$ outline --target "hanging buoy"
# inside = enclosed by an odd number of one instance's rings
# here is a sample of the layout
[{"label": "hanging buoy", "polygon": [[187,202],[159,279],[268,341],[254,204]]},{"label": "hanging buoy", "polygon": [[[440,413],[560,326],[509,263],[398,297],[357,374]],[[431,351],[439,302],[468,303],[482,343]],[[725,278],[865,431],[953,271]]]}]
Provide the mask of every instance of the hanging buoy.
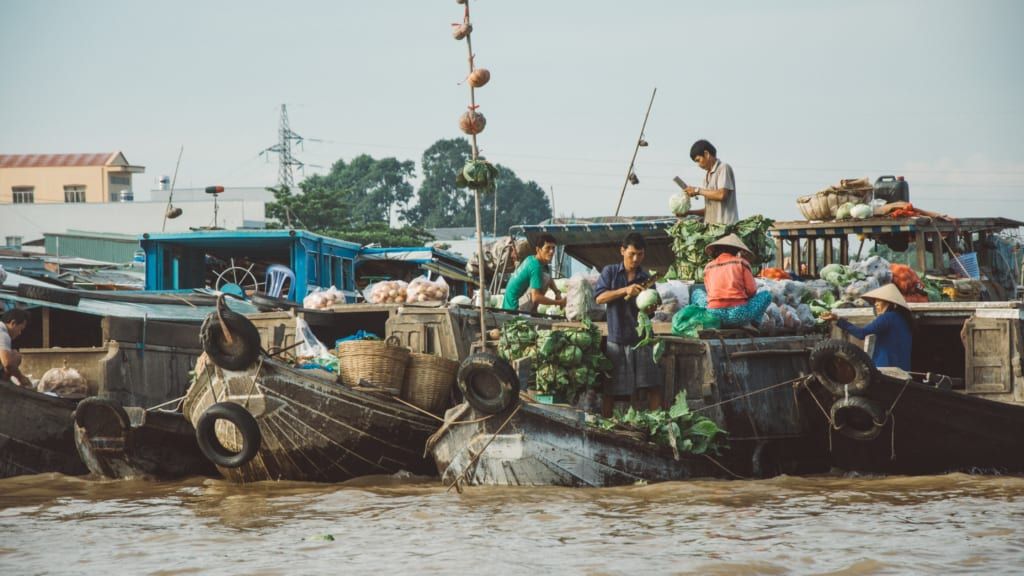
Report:
[{"label": "hanging buoy", "polygon": [[471,24],[467,22],[464,22],[460,24],[453,24],[453,37],[457,40],[462,40],[472,32],[473,28]]},{"label": "hanging buoy", "polygon": [[490,72],[485,68],[477,68],[471,72],[468,78],[468,83],[474,88],[479,88],[487,84],[490,78]]},{"label": "hanging buoy", "polygon": [[461,131],[468,135],[473,135],[481,133],[484,129],[486,125],[486,118],[481,114],[474,111],[466,111],[460,118],[459,124]]},{"label": "hanging buoy", "polygon": [[169,205],[164,215],[169,219],[174,219],[180,216],[184,211],[179,207],[174,207]]}]

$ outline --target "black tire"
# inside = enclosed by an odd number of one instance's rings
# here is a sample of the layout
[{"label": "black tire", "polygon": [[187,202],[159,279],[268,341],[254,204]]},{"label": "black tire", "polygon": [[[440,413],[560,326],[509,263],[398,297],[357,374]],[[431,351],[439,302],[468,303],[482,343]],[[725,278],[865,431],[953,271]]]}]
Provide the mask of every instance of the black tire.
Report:
[{"label": "black tire", "polygon": [[250,299],[252,304],[262,311],[287,310],[294,309],[298,307],[297,303],[284,298],[277,298],[255,292]]},{"label": "black tire", "polygon": [[493,353],[483,352],[470,355],[461,364],[457,378],[458,386],[464,397],[474,409],[483,414],[498,414],[510,409],[519,401],[519,380],[514,368],[507,362]]},{"label": "black tire", "polygon": [[260,336],[256,326],[243,315],[225,309],[222,313],[224,322],[231,334],[233,339],[231,343],[226,339],[216,312],[209,314],[201,326],[200,339],[204,351],[217,366],[227,370],[244,370],[253,364],[259,356],[260,350]]},{"label": "black tire", "polygon": [[885,413],[876,402],[860,396],[850,396],[836,400],[831,407],[830,414],[834,426],[841,434],[851,439],[859,441],[867,441],[872,440],[880,434],[885,424]]},{"label": "black tire", "polygon": [[[196,438],[201,451],[215,465],[227,468],[237,468],[247,463],[254,458],[260,449],[262,436],[255,418],[241,405],[230,402],[220,402],[212,405],[201,415],[196,426]],[[238,430],[242,439],[242,448],[238,452],[234,452],[225,447],[216,436],[216,422],[223,419],[231,422]]]},{"label": "black tire", "polygon": [[73,306],[77,306],[80,301],[80,294],[62,289],[44,286],[28,284],[19,284],[17,288],[17,295],[22,297],[62,304]]},{"label": "black tire", "polygon": [[77,426],[88,431],[90,437],[119,437],[126,436],[131,424],[130,418],[124,408],[118,403],[105,398],[95,397],[88,397],[78,403],[74,412],[74,421]]},{"label": "black tire", "polygon": [[878,375],[878,371],[870,357],[860,348],[851,343],[841,340],[832,339],[819,343],[810,353],[810,368],[819,382],[835,397],[844,397],[848,394],[864,395],[871,383]]}]

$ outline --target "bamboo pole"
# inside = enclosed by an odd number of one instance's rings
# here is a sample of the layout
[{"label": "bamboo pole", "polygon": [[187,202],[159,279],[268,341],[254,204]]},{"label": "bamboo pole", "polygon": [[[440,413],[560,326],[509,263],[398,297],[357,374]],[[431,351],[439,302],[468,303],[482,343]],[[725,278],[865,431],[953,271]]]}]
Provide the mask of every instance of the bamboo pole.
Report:
[{"label": "bamboo pole", "polygon": [[[483,247],[483,240],[480,189],[474,189],[475,213],[475,218],[478,252],[478,285],[479,305],[481,352],[486,350],[487,329],[486,324],[485,272],[485,261]],[[469,69],[470,75],[474,70],[474,59],[471,40],[472,30],[466,36]],[[471,135],[471,152],[473,160],[477,160],[479,155],[476,132]],[[475,96],[475,89],[471,83],[467,81],[470,93],[470,110],[475,113],[476,109]],[[470,25],[470,8],[468,0],[465,4],[464,22]],[[495,199],[495,230],[496,228],[497,208]]]},{"label": "bamboo pole", "polygon": [[652,93],[651,99],[648,106],[639,136],[636,143],[629,167],[620,195],[615,213],[615,217],[619,215],[626,188],[630,182],[630,177],[633,173],[636,156],[643,140],[646,126],[656,93],[657,88],[655,87]]}]

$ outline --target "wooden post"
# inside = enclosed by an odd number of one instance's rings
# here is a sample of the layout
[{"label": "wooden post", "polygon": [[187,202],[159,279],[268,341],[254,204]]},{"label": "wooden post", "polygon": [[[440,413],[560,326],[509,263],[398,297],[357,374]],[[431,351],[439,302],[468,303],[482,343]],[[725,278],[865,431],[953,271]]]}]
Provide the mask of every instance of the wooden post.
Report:
[{"label": "wooden post", "polygon": [[808,276],[817,277],[817,239],[813,237],[807,239]]},{"label": "wooden post", "polygon": [[849,235],[844,235],[840,237],[840,263],[843,265],[849,265]]},{"label": "wooden post", "polygon": [[781,237],[775,237],[775,249],[776,255],[775,262],[776,268],[784,269],[784,242]]},{"label": "wooden post", "polygon": [[944,271],[946,268],[943,257],[943,240],[940,232],[934,232],[933,237],[932,255],[933,257],[933,269],[940,271]]},{"label": "wooden post", "polygon": [[923,275],[926,269],[925,231],[921,230],[917,230],[915,236],[917,272],[922,275]]},{"label": "wooden post", "polygon": [[42,310],[42,348],[51,348],[51,309],[45,306]]},{"label": "wooden post", "polygon": [[791,260],[792,268],[799,276],[800,272],[801,257],[799,236],[791,240]]},{"label": "wooden post", "polygon": [[824,241],[823,254],[823,262],[825,266],[832,264],[833,260],[833,237],[827,236],[822,240]]}]

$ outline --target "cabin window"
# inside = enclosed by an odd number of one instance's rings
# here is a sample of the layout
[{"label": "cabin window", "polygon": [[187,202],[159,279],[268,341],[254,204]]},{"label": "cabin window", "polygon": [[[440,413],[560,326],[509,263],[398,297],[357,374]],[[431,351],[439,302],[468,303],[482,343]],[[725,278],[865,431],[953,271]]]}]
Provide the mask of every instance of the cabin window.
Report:
[{"label": "cabin window", "polygon": [[340,289],[345,289],[344,276],[342,261],[342,259],[338,257],[332,257],[331,264],[332,284]]},{"label": "cabin window", "polygon": [[354,280],[350,273],[353,268],[353,260],[348,258],[341,258],[342,274],[340,277],[340,284],[343,289],[351,290],[354,289]]},{"label": "cabin window", "polygon": [[28,186],[12,187],[12,200],[14,204],[29,204],[34,203],[34,187]]},{"label": "cabin window", "polygon": [[309,254],[307,257],[307,284],[319,285],[319,277],[317,273],[317,259],[315,255]]},{"label": "cabin window", "polygon": [[21,248],[23,240],[23,236],[5,236],[5,246],[12,248]]}]

